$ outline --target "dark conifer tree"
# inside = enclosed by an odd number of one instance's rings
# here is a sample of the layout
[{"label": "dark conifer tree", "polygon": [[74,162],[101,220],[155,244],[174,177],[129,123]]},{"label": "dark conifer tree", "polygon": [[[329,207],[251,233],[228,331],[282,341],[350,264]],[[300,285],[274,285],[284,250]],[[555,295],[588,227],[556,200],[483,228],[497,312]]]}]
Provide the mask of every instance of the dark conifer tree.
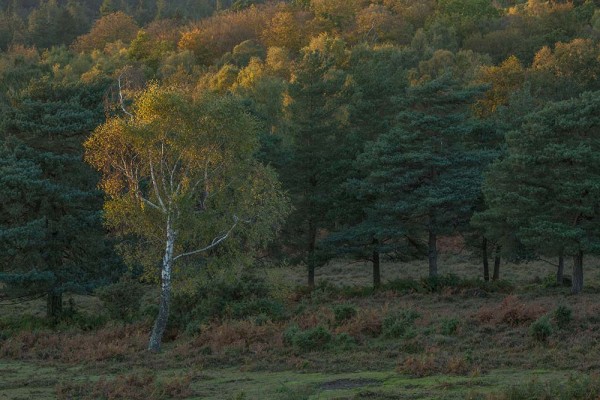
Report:
[{"label": "dark conifer tree", "polygon": [[439,79],[410,88],[400,105],[402,111],[394,128],[369,145],[359,159],[359,165],[369,174],[360,183],[360,191],[374,197],[371,218],[379,224],[381,229],[392,230],[404,235],[408,232],[422,232],[426,235],[430,277],[437,276],[438,262],[437,240],[440,235],[454,233],[469,220],[479,194],[482,169],[489,161],[490,153],[479,146],[478,137],[480,123],[471,116],[470,106],[481,92],[481,87],[463,88],[446,75]]},{"label": "dark conifer tree", "polygon": [[105,84],[88,87],[83,85],[61,86],[42,80],[33,84],[18,97],[15,107],[5,120],[4,147],[5,160],[2,166],[4,179],[0,181],[3,207],[0,229],[2,240],[0,244],[0,280],[6,284],[8,291],[17,297],[48,296],[48,317],[60,317],[63,292],[89,292],[95,287],[119,274],[121,264],[115,257],[102,226],[102,196],[96,188],[97,176],[82,160],[82,142],[90,131],[103,119],[102,100]]}]

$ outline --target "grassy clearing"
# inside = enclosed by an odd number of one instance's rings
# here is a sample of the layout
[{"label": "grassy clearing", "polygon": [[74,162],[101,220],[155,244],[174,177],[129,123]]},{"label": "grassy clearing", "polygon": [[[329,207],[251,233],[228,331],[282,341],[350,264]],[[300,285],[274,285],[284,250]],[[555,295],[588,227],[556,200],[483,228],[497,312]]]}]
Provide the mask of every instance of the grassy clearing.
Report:
[{"label": "grassy clearing", "polygon": [[83,387],[87,391],[100,381],[105,380],[108,386],[114,386],[116,381],[123,381],[125,377],[151,377],[160,384],[190,378],[183,397],[172,397],[181,398],[214,400],[225,399],[355,399],[361,398],[384,399],[402,398],[427,399],[445,399],[484,398],[498,391],[522,384],[527,385],[533,382],[546,384],[557,381],[566,381],[582,374],[540,370],[523,371],[513,370],[497,370],[481,376],[466,376],[440,375],[418,378],[402,375],[394,371],[368,371],[349,373],[316,373],[291,371],[269,372],[244,371],[238,368],[185,370],[179,369],[166,369],[156,373],[146,368],[138,367],[121,374],[113,373],[104,373],[95,368],[47,366],[18,362],[1,362],[2,381],[0,388],[0,399],[52,399],[61,394],[66,396],[69,392],[66,388]]},{"label": "grassy clearing", "polygon": [[[272,288],[271,301],[226,304],[227,318],[211,318],[187,328],[171,328],[162,354],[152,356],[144,351],[151,320],[142,318],[133,323],[113,322],[97,316],[101,306],[96,297],[73,297],[79,311],[72,324],[51,328],[39,317],[44,303],[6,307],[0,321],[0,399],[155,399],[178,398],[203,399],[463,399],[544,399],[552,392],[563,398],[597,398],[600,388],[585,379],[600,371],[600,294],[597,289],[600,276],[592,266],[597,260],[588,260],[587,289],[580,296],[569,296],[569,288],[548,288],[543,279],[554,272],[553,266],[540,262],[522,265],[503,264],[502,275],[509,282],[492,287],[471,280],[478,269],[473,260],[461,255],[450,255],[442,264],[459,278],[449,277],[446,286],[434,288],[420,280],[427,271],[421,263],[384,264],[385,290],[373,293],[369,288],[369,266],[338,262],[319,271],[318,280],[333,284],[320,284],[312,294],[290,285],[304,278],[300,269],[272,269],[265,271]],[[274,313],[267,315],[261,311],[263,306]],[[283,312],[276,307],[278,301],[285,306]]]}]

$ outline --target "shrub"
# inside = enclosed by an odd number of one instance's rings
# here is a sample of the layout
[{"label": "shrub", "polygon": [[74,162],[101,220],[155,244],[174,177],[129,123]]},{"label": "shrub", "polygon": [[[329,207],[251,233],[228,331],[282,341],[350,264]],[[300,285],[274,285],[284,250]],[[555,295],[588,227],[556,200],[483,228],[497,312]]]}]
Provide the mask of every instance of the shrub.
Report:
[{"label": "shrub", "polygon": [[530,333],[533,338],[538,341],[542,342],[546,342],[548,338],[553,332],[552,326],[548,317],[549,316],[542,316],[530,325]]},{"label": "shrub", "polygon": [[330,343],[333,337],[331,333],[323,326],[319,326],[302,331],[297,325],[292,325],[286,329],[283,334],[283,338],[284,344],[290,345],[303,352],[325,349]]},{"label": "shrub", "polygon": [[143,285],[136,281],[130,280],[123,280],[116,283],[97,289],[96,293],[104,305],[108,313],[111,318],[125,321],[129,321],[133,319],[138,315],[144,290]]},{"label": "shrub", "polygon": [[141,352],[147,347],[147,334],[150,328],[147,323],[139,324],[115,325],[108,325],[98,330],[94,334],[86,333],[44,331],[38,332],[21,332],[4,342],[0,342],[0,357],[13,359],[30,360],[55,360],[64,363],[79,364],[89,362],[95,362],[107,360],[118,360]]},{"label": "shrub", "polygon": [[362,298],[372,296],[375,290],[372,286],[342,286],[338,291],[340,295],[344,298]]},{"label": "shrub", "polygon": [[385,290],[389,290],[396,291],[402,293],[409,293],[418,292],[422,290],[422,285],[417,281],[413,279],[396,279],[386,283],[383,287]]},{"label": "shrub", "polygon": [[239,319],[251,316],[259,316],[263,319],[267,318],[273,320],[281,320],[286,318],[286,312],[284,304],[277,300],[266,298],[262,298],[260,299],[253,299],[232,303],[230,307],[230,316]]},{"label": "shrub", "polygon": [[454,318],[450,318],[452,319],[446,319],[442,320],[441,324],[440,331],[441,334],[450,336],[456,334],[457,331],[460,323],[458,319]]},{"label": "shrub", "polygon": [[321,350],[325,348],[332,340],[332,336],[330,332],[323,326],[317,326],[317,327],[310,329],[297,333],[293,340],[293,345],[302,351],[308,351]]},{"label": "shrub", "polygon": [[383,320],[382,331],[383,336],[389,338],[405,338],[414,336],[414,321],[420,317],[419,313],[413,310],[405,310],[388,316]]},{"label": "shrub", "polygon": [[382,331],[382,311],[380,310],[368,308],[362,308],[357,313],[356,317],[346,321],[336,328],[336,333],[347,333],[355,338],[365,335],[371,337],[376,337],[380,335]]},{"label": "shrub", "polygon": [[524,303],[516,296],[511,295],[506,297],[499,306],[491,308],[484,307],[477,312],[476,318],[482,323],[505,324],[515,327],[534,321],[546,312],[541,306],[534,304],[528,304]]},{"label": "shrub", "polygon": [[0,320],[0,338],[4,337],[7,338],[19,332],[35,332],[49,329],[52,325],[51,321],[45,318],[35,316],[27,314],[16,316],[3,316]]},{"label": "shrub", "polygon": [[293,346],[294,342],[294,339],[297,334],[301,332],[301,331],[300,327],[296,324],[292,324],[286,328],[282,335],[284,344],[289,346]]},{"label": "shrub", "polygon": [[192,293],[174,293],[171,306],[170,325],[191,331],[193,331],[200,325],[225,316],[237,319],[243,319],[251,317],[276,321],[284,319],[288,316],[282,302],[271,297],[268,285],[264,279],[251,274],[246,273],[234,280],[208,281],[199,285]]},{"label": "shrub", "polygon": [[336,323],[341,323],[350,319],[357,315],[357,309],[353,305],[347,304],[335,305],[332,310],[334,314]]},{"label": "shrub", "polygon": [[413,356],[409,356],[400,360],[397,366],[397,371],[401,373],[419,377],[431,376],[438,374],[443,374],[466,375],[473,369],[470,361],[462,355],[452,355],[445,353],[433,352],[427,352],[429,353]]},{"label": "shrub", "polygon": [[248,320],[238,321],[233,321],[215,322],[205,327],[194,342],[199,347],[208,347],[212,353],[224,351],[241,350],[245,351],[250,349],[255,355],[269,349],[281,347],[280,334],[282,326],[271,322],[260,324]]},{"label": "shrub", "polygon": [[559,329],[563,329],[569,325],[573,318],[572,313],[572,309],[565,305],[560,305],[553,311],[553,318],[557,325]]},{"label": "shrub", "polygon": [[336,336],[335,337],[334,342],[335,348],[342,350],[347,350],[352,348],[356,345],[356,341],[353,337],[346,333],[342,333]]},{"label": "shrub", "polygon": [[555,288],[560,286],[557,281],[556,275],[555,274],[551,274],[544,277],[541,282],[542,287],[547,288]]},{"label": "shrub", "polygon": [[439,292],[442,288],[449,287],[459,287],[462,281],[460,277],[454,274],[447,274],[445,275],[441,275],[424,278],[421,281],[422,287],[428,292]]}]

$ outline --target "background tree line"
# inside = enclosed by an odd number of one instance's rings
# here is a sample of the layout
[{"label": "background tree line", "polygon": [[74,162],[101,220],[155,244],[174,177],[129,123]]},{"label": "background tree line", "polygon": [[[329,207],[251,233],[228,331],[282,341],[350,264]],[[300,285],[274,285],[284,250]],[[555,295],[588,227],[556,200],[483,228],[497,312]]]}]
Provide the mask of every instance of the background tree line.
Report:
[{"label": "background tree line", "polygon": [[[297,0],[285,2],[196,0],[0,1],[0,72],[1,152],[0,277],[13,300],[47,296],[49,315],[58,317],[65,291],[87,292],[122,275],[128,263],[144,280],[160,280],[160,255],[144,249],[161,238],[156,215],[146,222],[130,207],[157,203],[167,192],[152,191],[152,171],[140,166],[140,181],[111,175],[112,155],[175,163],[148,152],[166,144],[181,153],[190,165],[223,165],[231,181],[208,220],[202,190],[191,197],[173,197],[204,233],[185,236],[198,243],[225,233],[233,210],[271,210],[255,230],[232,232],[236,239],[174,269],[182,285],[194,280],[194,268],[215,269],[233,265],[252,265],[259,254],[307,267],[307,285],[315,285],[315,270],[338,256],[372,261],[374,286],[381,285],[380,261],[427,258],[431,277],[437,276],[439,237],[458,236],[481,260],[483,280],[500,278],[501,258],[524,261],[542,256],[557,258],[557,280],[563,282],[565,259],[572,259],[572,291],[582,291],[584,255],[599,253],[599,203],[600,11],[594,1],[584,1],[384,0]],[[183,150],[194,141],[193,130],[222,133],[214,141],[247,131],[234,145],[223,141],[220,150],[229,156],[215,160],[207,143],[194,144],[195,157]],[[192,103],[185,116],[208,115],[215,120],[199,126],[179,113]],[[84,143],[88,139],[86,159],[102,174],[104,195],[97,189],[100,176],[84,163]],[[101,223],[103,217],[120,216],[135,224]],[[238,112],[245,125],[237,126],[227,116],[228,109]],[[281,182],[274,192],[264,189],[264,182]],[[116,141],[101,142],[101,131]],[[180,115],[167,125],[158,125],[175,115]],[[173,108],[154,103],[159,97]],[[179,250],[193,251],[191,241]],[[488,258],[495,259],[491,275]],[[239,179],[253,183],[246,188]]]}]

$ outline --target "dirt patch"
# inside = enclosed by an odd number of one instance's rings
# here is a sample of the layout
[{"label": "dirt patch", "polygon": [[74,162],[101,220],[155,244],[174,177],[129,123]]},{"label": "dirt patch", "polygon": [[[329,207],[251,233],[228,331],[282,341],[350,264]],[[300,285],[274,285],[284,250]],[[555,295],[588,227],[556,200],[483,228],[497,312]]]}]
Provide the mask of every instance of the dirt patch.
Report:
[{"label": "dirt patch", "polygon": [[321,385],[321,389],[326,390],[337,390],[350,389],[376,385],[381,385],[381,381],[374,379],[360,378],[355,379],[340,379],[328,382],[326,382]]}]

